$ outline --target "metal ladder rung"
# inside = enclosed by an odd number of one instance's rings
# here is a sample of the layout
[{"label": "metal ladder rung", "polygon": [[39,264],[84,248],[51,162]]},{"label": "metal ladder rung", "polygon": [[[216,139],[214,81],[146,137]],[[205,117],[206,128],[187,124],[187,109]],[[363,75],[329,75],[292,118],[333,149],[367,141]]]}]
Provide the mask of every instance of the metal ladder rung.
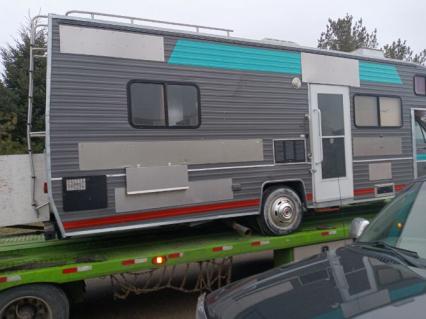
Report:
[{"label": "metal ladder rung", "polygon": [[46,132],[44,131],[33,131],[35,132],[30,132],[30,136],[33,137],[44,137],[46,136]]}]

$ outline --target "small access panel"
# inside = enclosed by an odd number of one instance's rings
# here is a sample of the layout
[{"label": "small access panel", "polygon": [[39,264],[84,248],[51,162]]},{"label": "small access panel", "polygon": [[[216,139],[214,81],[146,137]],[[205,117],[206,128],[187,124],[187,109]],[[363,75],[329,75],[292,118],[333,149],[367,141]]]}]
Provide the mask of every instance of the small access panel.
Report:
[{"label": "small access panel", "polygon": [[72,211],[90,210],[107,208],[107,183],[105,175],[100,175],[98,176],[65,177],[62,181],[63,209],[65,212]]}]

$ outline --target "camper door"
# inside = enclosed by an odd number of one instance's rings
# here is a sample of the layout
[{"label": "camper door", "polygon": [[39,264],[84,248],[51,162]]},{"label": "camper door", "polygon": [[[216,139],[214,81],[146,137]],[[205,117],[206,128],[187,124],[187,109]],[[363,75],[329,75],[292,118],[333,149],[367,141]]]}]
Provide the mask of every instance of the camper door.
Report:
[{"label": "camper door", "polygon": [[310,85],[310,99],[311,141],[314,203],[319,203],[353,198],[352,144],[351,137],[349,93],[349,89],[345,87],[325,85]]}]

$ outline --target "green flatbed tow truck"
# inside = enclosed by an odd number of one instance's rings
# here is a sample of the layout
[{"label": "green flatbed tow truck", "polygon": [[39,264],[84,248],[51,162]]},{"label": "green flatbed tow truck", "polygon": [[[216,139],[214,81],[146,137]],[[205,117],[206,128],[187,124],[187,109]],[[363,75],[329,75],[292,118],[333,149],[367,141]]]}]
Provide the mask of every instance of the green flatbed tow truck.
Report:
[{"label": "green flatbed tow truck", "polygon": [[[110,276],[116,287],[118,297],[126,297],[130,292],[151,291],[166,287],[189,291],[211,290],[229,282],[233,256],[270,250],[274,252],[274,263],[281,264],[293,261],[293,251],[299,247],[348,239],[350,222],[356,215],[371,219],[378,211],[377,207],[360,213],[339,214],[332,217],[306,220],[298,231],[289,235],[274,237],[257,235],[241,236],[229,229],[215,226],[214,230],[203,227],[188,229],[178,229],[179,236],[176,236],[176,229],[151,233],[137,233],[46,241],[42,235],[28,235],[0,238],[0,318],[68,318],[70,301],[82,296],[85,281],[94,278]],[[186,272],[191,264],[196,266],[198,275],[191,289],[185,287],[188,283],[186,276],[179,272],[181,279],[179,283],[175,284],[176,267],[180,265]],[[144,284],[138,288],[135,282],[140,282],[140,276],[145,276]]]}]

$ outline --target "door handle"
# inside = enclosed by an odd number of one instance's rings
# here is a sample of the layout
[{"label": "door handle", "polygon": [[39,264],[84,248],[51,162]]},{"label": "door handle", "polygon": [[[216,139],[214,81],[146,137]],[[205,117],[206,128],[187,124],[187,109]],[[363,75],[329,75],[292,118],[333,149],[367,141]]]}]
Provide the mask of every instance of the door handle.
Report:
[{"label": "door handle", "polygon": [[315,164],[321,164],[323,161],[323,155],[322,136],[322,117],[321,110],[317,109],[314,109],[315,112],[316,110],[317,116],[317,120],[319,132],[318,134],[319,136],[319,152],[320,152],[318,161],[315,161]]}]

